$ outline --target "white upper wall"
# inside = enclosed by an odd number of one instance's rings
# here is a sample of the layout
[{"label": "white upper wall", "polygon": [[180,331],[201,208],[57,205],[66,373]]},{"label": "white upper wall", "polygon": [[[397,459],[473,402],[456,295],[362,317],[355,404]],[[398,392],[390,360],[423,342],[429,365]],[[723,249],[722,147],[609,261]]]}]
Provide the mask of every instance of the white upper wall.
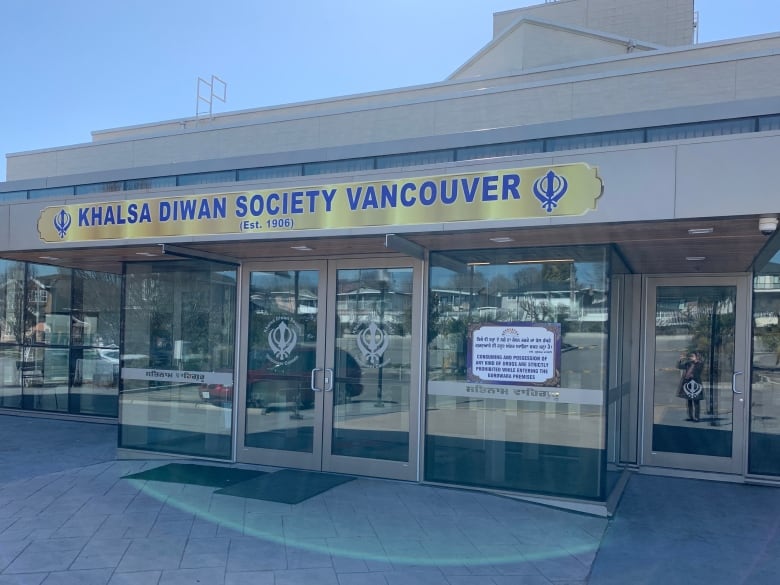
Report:
[{"label": "white upper wall", "polygon": [[689,45],[693,43],[694,33],[694,0],[562,0],[530,7],[507,11],[494,14],[494,38],[515,21],[523,17],[536,18],[553,21],[562,24],[602,31],[637,40],[667,46]]},{"label": "white upper wall", "polygon": [[576,27],[562,26],[556,23],[523,17],[515,22],[449,77],[449,79],[464,79],[513,73],[517,71],[596,60],[623,55],[634,51],[655,50],[659,46],[642,44],[628,38],[605,34]]}]

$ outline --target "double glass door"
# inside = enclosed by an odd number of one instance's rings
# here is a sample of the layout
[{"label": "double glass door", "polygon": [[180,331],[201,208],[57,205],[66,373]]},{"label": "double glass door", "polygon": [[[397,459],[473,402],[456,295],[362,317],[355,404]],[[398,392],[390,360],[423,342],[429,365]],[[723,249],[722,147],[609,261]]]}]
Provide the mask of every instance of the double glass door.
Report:
[{"label": "double glass door", "polygon": [[647,278],[645,292],[645,356],[644,384],[645,390],[645,425],[643,457],[645,465],[732,474],[743,473],[746,435],[745,422],[750,386],[748,376],[749,325],[748,310],[749,281],[747,276]]},{"label": "double glass door", "polygon": [[244,378],[239,382],[239,426],[237,456],[240,461],[269,465],[403,479],[415,479],[417,467],[420,333],[419,266],[415,261],[385,261],[369,265],[344,260],[305,263],[261,264],[247,266],[243,275],[244,311],[240,368]]}]

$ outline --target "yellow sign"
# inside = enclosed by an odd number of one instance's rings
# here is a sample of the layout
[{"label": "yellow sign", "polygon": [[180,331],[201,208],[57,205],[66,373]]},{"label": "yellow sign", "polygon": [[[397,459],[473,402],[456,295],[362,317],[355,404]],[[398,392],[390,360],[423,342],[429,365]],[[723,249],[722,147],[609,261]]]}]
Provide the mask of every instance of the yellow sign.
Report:
[{"label": "yellow sign", "polygon": [[584,163],[502,170],[490,172],[453,174],[371,182],[361,182],[146,199],[132,199],[102,203],[87,202],[46,208],[39,214],[38,229],[42,240],[49,243],[224,234],[261,234],[270,232],[421,224],[481,220],[496,220],[579,215],[595,208],[604,187],[596,169]]}]

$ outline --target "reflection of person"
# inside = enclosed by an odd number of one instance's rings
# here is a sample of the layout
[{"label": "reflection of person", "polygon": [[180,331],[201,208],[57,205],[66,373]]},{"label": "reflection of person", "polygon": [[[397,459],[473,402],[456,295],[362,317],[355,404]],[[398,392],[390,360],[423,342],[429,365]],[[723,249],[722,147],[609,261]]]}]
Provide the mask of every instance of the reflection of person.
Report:
[{"label": "reflection of person", "polygon": [[702,381],[702,372],[704,364],[700,352],[694,351],[686,355],[682,355],[678,362],[678,368],[682,370],[677,396],[686,399],[688,416],[687,420],[697,422],[700,420],[700,402],[704,395]]},{"label": "reflection of person", "polygon": [[170,341],[166,334],[158,333],[154,335],[151,351],[151,356],[150,365],[153,367],[170,367],[172,354]]}]

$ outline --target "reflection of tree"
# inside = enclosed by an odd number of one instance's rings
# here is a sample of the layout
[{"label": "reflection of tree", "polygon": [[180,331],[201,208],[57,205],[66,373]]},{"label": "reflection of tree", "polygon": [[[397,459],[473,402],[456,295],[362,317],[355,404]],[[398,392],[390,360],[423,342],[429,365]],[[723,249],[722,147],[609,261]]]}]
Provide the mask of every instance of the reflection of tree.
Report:
[{"label": "reflection of tree", "polygon": [[688,351],[698,351],[704,354],[705,358],[709,359],[716,355],[732,355],[734,347],[734,335],[735,317],[733,309],[733,299],[728,298],[714,301],[707,299],[701,299],[696,304],[697,310],[696,314],[692,319],[691,337]]},{"label": "reflection of tree", "polygon": [[6,268],[0,275],[0,342],[21,342],[21,323],[24,295],[23,289],[24,275],[24,263],[0,260],[0,268]]},{"label": "reflection of tree", "polygon": [[773,291],[764,291],[754,296],[754,335],[757,350],[775,353],[774,365],[780,365],[780,296],[776,287]]},{"label": "reflection of tree", "polygon": [[167,262],[165,268],[150,270],[148,266],[140,266],[126,275],[125,300],[125,322],[135,324],[125,330],[125,352],[152,355],[161,344],[173,348],[168,360],[177,357],[180,366],[191,369],[222,369],[232,367],[233,355],[232,346],[235,323],[235,272],[185,265],[173,270]]},{"label": "reflection of tree", "polygon": [[546,263],[542,264],[542,278],[544,282],[552,282],[565,283],[568,285],[572,285],[576,283],[576,265],[572,262],[557,262],[553,263]]},{"label": "reflection of tree", "polygon": [[91,343],[97,343],[98,339],[106,345],[119,343],[120,335],[120,319],[121,275],[89,271],[75,270],[73,276],[75,284],[74,290],[81,298],[73,302],[74,307],[80,306],[83,313],[96,315],[97,330],[91,332],[93,338],[87,340]]}]

